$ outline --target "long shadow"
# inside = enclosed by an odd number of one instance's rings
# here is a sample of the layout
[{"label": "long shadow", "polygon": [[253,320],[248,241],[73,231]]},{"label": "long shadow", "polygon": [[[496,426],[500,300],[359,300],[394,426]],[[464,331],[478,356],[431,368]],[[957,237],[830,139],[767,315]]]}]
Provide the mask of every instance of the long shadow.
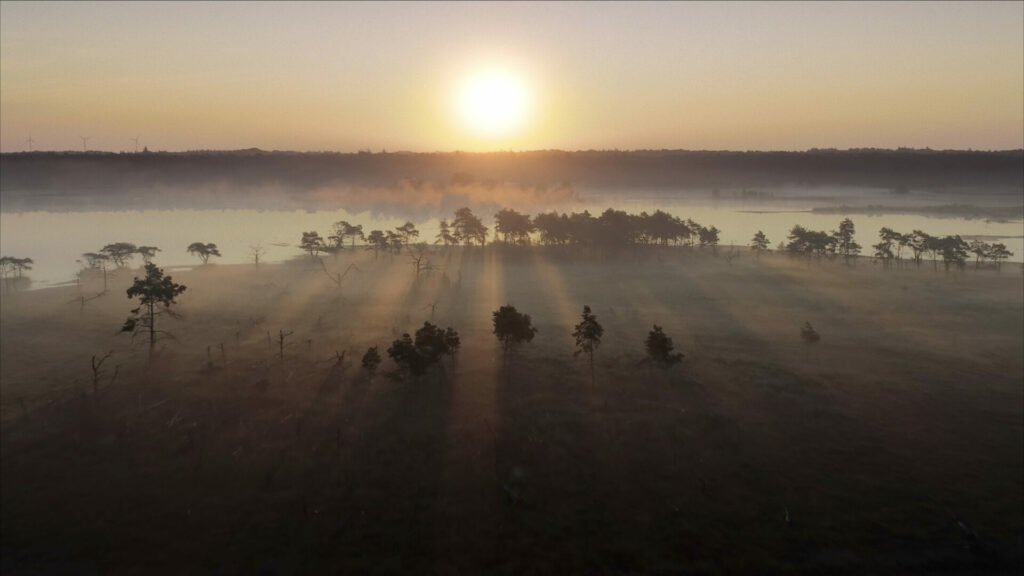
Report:
[{"label": "long shadow", "polygon": [[439,528],[435,542],[439,570],[461,570],[472,573],[493,562],[500,523],[496,506],[498,487],[496,480],[494,431],[499,427],[495,397],[497,384],[496,341],[490,333],[490,311],[502,301],[505,272],[503,263],[491,247],[462,248],[458,263],[452,266],[455,283],[449,288],[452,295],[451,306],[445,308],[444,316],[460,333],[463,345],[457,363],[446,435],[449,448],[446,459],[441,464],[444,481],[444,490],[435,512]]}]

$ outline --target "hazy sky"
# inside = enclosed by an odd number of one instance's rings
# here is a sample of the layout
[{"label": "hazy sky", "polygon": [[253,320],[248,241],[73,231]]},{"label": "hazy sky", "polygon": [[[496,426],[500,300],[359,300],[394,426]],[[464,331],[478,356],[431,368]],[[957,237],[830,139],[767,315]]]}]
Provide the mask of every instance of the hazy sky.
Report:
[{"label": "hazy sky", "polygon": [[[299,150],[442,150],[656,148],[719,149],[805,149],[813,147],[912,147],[1001,149],[1024,147],[1024,1],[989,3],[416,3],[109,3],[3,2],[0,8],[0,150],[23,151],[31,134],[36,149],[82,149],[81,136],[90,136],[89,149],[133,150],[132,137],[154,150],[261,148]],[[501,116],[513,105],[522,116],[503,120],[512,127],[495,136],[467,119],[460,89],[470,78],[493,72],[504,76],[476,105]]]}]

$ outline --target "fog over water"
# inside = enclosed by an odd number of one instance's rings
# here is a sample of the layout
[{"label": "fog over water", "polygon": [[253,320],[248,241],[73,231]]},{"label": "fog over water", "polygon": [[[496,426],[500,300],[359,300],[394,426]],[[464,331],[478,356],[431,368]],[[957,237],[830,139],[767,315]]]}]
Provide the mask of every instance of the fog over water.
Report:
[{"label": "fog over water", "polygon": [[[261,245],[265,251],[260,260],[276,263],[303,255],[297,245],[303,231],[317,231],[326,239],[334,222],[343,220],[363,226],[364,232],[392,229],[411,220],[420,231],[419,241],[433,243],[440,218],[451,218],[458,199],[440,197],[419,205],[390,203],[385,197],[370,210],[361,201],[360,210],[330,209],[214,209],[170,208],[115,211],[0,211],[0,241],[5,255],[31,258],[36,262],[31,273],[34,289],[72,281],[83,252],[97,251],[108,243],[123,242],[160,247],[156,260],[161,266],[191,266],[200,262],[185,250],[193,242],[216,243],[224,257],[212,261],[223,265],[252,262],[250,246]],[[511,207],[533,215],[548,211],[575,212],[586,210],[596,216],[609,207],[636,214],[658,210],[720,229],[721,244],[746,246],[755,232],[762,229],[774,249],[797,223],[809,229],[832,231],[844,217],[850,217],[856,225],[856,240],[863,246],[862,255],[870,255],[881,226],[904,232],[921,230],[935,236],[958,235],[1004,243],[1014,254],[1009,261],[1020,262],[1024,253],[1024,226],[1018,218],[994,218],[913,213],[931,206],[962,206],[964,199],[953,194],[917,193],[894,195],[887,190],[841,187],[813,189],[779,187],[747,192],[760,198],[743,198],[744,190],[632,192],[620,190],[578,191],[569,198],[563,194],[546,203],[541,194],[505,197]],[[507,203],[464,198],[493,231],[493,214]],[[971,195],[972,206],[1006,207],[1010,197]],[[900,210],[888,214],[882,206]],[[142,265],[137,257],[133,266]]]}]

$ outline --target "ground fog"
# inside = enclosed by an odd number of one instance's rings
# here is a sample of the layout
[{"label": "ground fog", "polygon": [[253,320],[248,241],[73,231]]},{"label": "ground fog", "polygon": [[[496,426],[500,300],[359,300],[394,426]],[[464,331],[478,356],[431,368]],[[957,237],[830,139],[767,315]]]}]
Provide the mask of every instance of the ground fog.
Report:
[{"label": "ground fog", "polygon": [[[177,573],[181,571],[306,573],[331,569],[369,573],[672,573],[1013,572],[1021,567],[1024,544],[1024,283],[1019,267],[946,272],[929,264],[888,269],[864,259],[819,261],[742,251],[650,246],[602,254],[566,247],[491,246],[432,250],[429,269],[417,277],[408,255],[379,255],[360,249],[275,264],[211,265],[166,272],[188,287],[176,308],[182,316],[159,325],[174,334],[149,353],[146,342],[118,332],[133,305],[124,293],[139,270],[115,270],[105,295],[95,275],[78,286],[3,293],[0,329],[3,566],[6,571]],[[385,352],[391,342],[427,321],[459,331],[462,349],[418,378],[400,371]],[[492,333],[491,313],[506,303],[531,316],[538,335],[505,355]],[[592,373],[570,335],[586,303],[605,329]],[[668,369],[646,362],[643,342],[654,324],[663,327],[685,359]],[[384,361],[372,380],[358,362],[369,346],[378,346]],[[811,344],[800,337],[802,325],[811,323],[821,339]],[[110,352],[95,381],[90,362]]]}]

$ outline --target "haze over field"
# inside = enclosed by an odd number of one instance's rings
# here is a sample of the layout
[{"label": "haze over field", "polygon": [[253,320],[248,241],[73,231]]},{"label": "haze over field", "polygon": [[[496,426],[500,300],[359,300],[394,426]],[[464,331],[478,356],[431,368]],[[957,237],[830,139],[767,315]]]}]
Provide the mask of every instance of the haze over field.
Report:
[{"label": "haze over field", "polygon": [[7,574],[1021,574],[1024,564],[1024,2],[310,2],[0,2],[0,572]]}]

